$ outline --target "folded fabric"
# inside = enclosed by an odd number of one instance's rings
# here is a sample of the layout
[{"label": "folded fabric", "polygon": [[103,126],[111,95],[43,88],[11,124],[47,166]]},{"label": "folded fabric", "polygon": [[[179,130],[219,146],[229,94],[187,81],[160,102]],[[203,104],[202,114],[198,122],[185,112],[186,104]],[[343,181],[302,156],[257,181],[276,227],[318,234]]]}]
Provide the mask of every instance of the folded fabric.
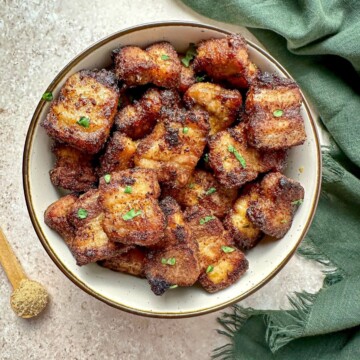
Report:
[{"label": "folded fabric", "polygon": [[264,45],[270,53],[284,65],[312,101],[325,127],[332,137],[332,145],[323,149],[323,173],[321,197],[313,223],[299,250],[301,255],[325,264],[327,269],[323,287],[317,294],[297,293],[290,297],[293,311],[266,311],[247,309],[236,306],[219,320],[223,327],[218,333],[229,336],[231,343],[214,351],[214,358],[229,359],[321,359],[360,359],[360,140],[360,0],[300,0],[296,1],[256,0],[182,0],[186,4],[202,14],[211,18],[247,27]]}]

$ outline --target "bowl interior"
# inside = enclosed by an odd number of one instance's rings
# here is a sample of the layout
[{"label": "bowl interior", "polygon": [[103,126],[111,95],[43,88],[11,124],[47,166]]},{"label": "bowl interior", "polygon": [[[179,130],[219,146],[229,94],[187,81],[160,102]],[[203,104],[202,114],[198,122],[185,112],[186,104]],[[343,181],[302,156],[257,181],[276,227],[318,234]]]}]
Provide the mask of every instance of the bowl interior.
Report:
[{"label": "bowl interior", "polygon": [[[301,182],[305,190],[304,202],[297,212],[291,229],[283,239],[276,241],[265,239],[255,248],[248,252],[249,270],[238,282],[227,289],[214,294],[208,294],[199,287],[179,288],[169,291],[161,297],[155,296],[151,291],[147,281],[124,274],[116,273],[93,264],[82,267],[77,266],[74,259],[61,237],[45,225],[43,215],[48,205],[59,198],[60,192],[51,184],[48,173],[55,161],[50,151],[51,141],[39,123],[47,115],[49,103],[40,103],[30,126],[24,158],[24,177],[25,191],[30,214],[36,230],[42,242],[49,254],[65,274],[78,285],[86,291],[111,305],[140,314],[156,316],[188,316],[216,310],[241,299],[257,289],[276,273],[287,261],[304,235],[311,221],[316,206],[319,188],[320,168],[319,147],[316,132],[307,107],[303,105],[301,111],[305,121],[307,140],[304,145],[294,148],[290,152],[286,175]],[[111,62],[111,50],[123,45],[130,44],[144,46],[162,40],[170,41],[178,51],[185,51],[189,43],[214,37],[221,37],[228,33],[221,30],[201,25],[173,23],[137,28],[118,33],[95,45],[81,54],[60,73],[49,88],[57,96],[61,87],[70,75],[82,69],[108,66]],[[274,72],[282,76],[289,76],[266,52],[249,43],[250,58],[264,71]]]}]

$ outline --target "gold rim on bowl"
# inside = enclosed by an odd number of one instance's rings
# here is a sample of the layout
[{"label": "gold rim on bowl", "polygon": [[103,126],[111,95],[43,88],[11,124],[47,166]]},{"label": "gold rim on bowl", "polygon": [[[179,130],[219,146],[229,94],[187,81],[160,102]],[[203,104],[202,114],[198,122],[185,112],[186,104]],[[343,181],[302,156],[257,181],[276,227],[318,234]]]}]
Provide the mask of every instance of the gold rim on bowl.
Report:
[{"label": "gold rim on bowl", "polygon": [[[90,295],[113,307],[135,314],[144,316],[166,318],[181,318],[201,315],[220,310],[241,300],[247,297],[259,289],[272,279],[285,265],[290,259],[305,236],[309,228],[315,213],[319,197],[321,184],[321,153],[319,139],[314,120],[309,109],[309,105],[302,93],[304,99],[303,103],[310,121],[315,137],[317,152],[316,190],[314,198],[312,200],[311,209],[304,228],[298,240],[286,257],[268,276],[244,293],[230,300],[215,306],[207,307],[191,311],[181,312],[154,312],[133,308],[127,305],[116,302],[93,290],[80,280],[76,276],[71,270],[67,268],[52,248],[43,231],[42,226],[36,215],[33,205],[30,187],[29,172],[29,162],[34,132],[39,123],[39,117],[45,104],[43,100],[39,102],[30,123],[28,130],[24,147],[23,160],[23,184],[26,203],[32,224],[43,246],[48,254],[61,271],[77,286]],[[150,29],[155,27],[178,26],[184,26],[201,28],[216,31],[228,35],[233,33],[213,26],[193,22],[175,21],[169,22],[153,22],[124,29],[102,39],[90,46],[74,58],[61,70],[48,87],[46,91],[52,92],[56,86],[72,68],[93,51],[113,40],[127,34],[146,29]],[[274,58],[261,48],[247,39],[247,44],[258,51],[283,72],[289,78],[293,79],[283,66],[277,62]]]}]

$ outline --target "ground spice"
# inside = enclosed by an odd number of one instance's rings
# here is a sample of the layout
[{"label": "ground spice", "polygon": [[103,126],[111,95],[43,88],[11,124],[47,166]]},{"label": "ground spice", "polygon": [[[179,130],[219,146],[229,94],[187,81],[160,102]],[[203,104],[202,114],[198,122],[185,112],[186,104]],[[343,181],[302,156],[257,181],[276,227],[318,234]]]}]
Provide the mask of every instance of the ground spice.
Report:
[{"label": "ground spice", "polygon": [[23,318],[29,318],[39,315],[46,306],[48,302],[48,296],[47,292],[43,286],[39,283],[35,281],[25,279],[21,281],[19,288],[15,289],[11,296],[11,305],[13,309],[17,315]]}]

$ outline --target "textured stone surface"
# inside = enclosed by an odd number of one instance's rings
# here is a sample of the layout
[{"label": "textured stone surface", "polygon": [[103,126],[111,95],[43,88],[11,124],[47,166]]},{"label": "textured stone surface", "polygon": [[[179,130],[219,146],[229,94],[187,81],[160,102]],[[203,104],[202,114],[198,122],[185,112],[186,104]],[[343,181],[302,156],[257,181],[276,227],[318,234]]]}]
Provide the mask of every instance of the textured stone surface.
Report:
[{"label": "textured stone surface", "polygon": [[[139,317],[116,310],[87,295],[70,282],[57,268],[45,252],[37,238],[28,216],[22,188],[22,153],[27,129],[33,112],[44,90],[60,69],[79,52],[95,41],[111,33],[135,24],[159,20],[192,20],[219,25],[231,30],[244,31],[236,27],[217,23],[199,16],[176,1],[166,0],[143,1],[139,0],[76,1],[0,0],[0,194],[0,224],[3,228],[29,276],[43,283],[50,290],[51,304],[44,314],[37,319],[27,321],[17,318],[11,310],[9,300],[11,289],[4,273],[0,268],[0,359],[78,359],[115,358],[127,360],[134,359],[208,359],[212,348],[223,344],[224,339],[215,333],[217,313],[195,318],[176,320],[163,320]],[[322,277],[319,266],[295,256],[275,279],[241,304],[254,307],[275,308],[288,306],[287,295],[297,290],[316,291],[320,285]]]}]

